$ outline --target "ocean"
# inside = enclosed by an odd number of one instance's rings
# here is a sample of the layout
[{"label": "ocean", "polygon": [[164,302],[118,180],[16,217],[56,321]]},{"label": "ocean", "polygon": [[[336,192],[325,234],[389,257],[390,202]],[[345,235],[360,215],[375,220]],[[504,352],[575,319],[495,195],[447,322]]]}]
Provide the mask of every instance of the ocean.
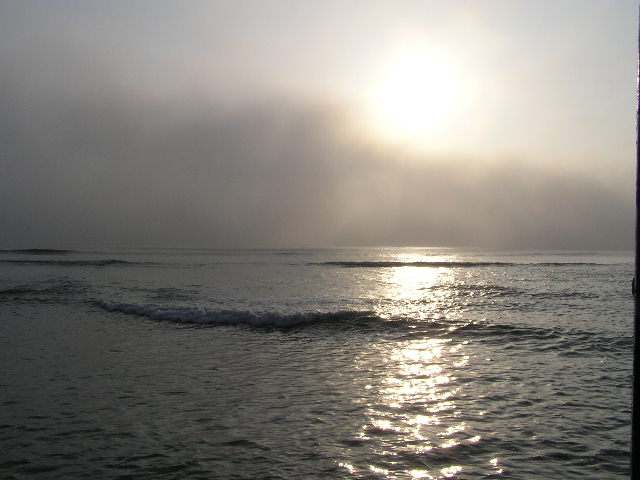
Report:
[{"label": "ocean", "polygon": [[503,252],[442,248],[347,248],[295,250],[143,249],[3,250],[0,254],[0,479],[100,478],[161,479],[593,479],[628,479],[629,469],[633,308],[631,290],[633,259],[629,252]]}]

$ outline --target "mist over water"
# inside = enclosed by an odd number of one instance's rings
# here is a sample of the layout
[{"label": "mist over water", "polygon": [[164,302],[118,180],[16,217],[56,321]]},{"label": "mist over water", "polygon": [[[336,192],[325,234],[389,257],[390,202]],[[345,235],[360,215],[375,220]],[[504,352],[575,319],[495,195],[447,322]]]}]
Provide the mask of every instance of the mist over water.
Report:
[{"label": "mist over water", "polygon": [[[266,23],[257,25],[251,11],[223,3],[148,6],[158,12],[151,20],[143,7],[104,6],[95,2],[54,8],[27,1],[3,3],[0,30],[0,113],[3,172],[0,181],[1,223],[0,248],[59,248],[119,245],[248,247],[383,245],[450,245],[501,248],[630,249],[633,238],[633,130],[636,60],[628,57],[620,19],[630,19],[621,0],[619,8],[579,4],[566,22],[540,9],[514,17],[520,20],[544,13],[545,35],[529,32],[535,42],[493,44],[500,35],[453,27],[463,37],[488,42],[475,61],[495,66],[490,75],[468,61],[464,75],[478,84],[475,102],[445,135],[451,145],[442,147],[436,134],[422,150],[412,150],[406,142],[384,143],[371,132],[362,135],[357,126],[366,109],[357,102],[358,92],[370,90],[380,70],[343,56],[357,51],[359,61],[381,62],[403,23],[440,18],[446,9],[409,14],[415,6],[378,3],[368,12],[356,12],[363,24],[348,22],[334,3],[316,7],[315,15],[302,14],[311,6],[273,2],[271,9],[260,7]],[[596,17],[608,22],[584,41],[567,35],[566,24],[580,20],[589,24]],[[479,23],[500,18],[507,5],[494,17],[469,6],[453,8],[449,21],[467,7]],[[313,26],[304,31],[305,22],[290,25],[274,12],[297,12],[304,18],[314,18]],[[531,47],[558,35],[576,48],[548,46],[532,53]],[[426,43],[452,46],[451,59],[471,50],[445,35],[446,40]],[[328,79],[333,90],[314,88],[319,78]],[[305,41],[323,53],[308,55]],[[558,85],[549,71],[565,73]],[[569,56],[574,52],[589,52],[593,58]],[[552,62],[551,50],[565,59]],[[522,65],[522,51],[533,64]],[[375,43],[361,46],[354,37]],[[381,30],[380,18],[392,22]],[[189,31],[181,36],[176,22]],[[421,26],[419,32],[441,31]],[[435,9],[432,1],[420,8]]]},{"label": "mist over water", "polygon": [[[633,235],[631,202],[627,201],[627,189],[608,185],[604,176],[592,178],[588,170],[553,171],[540,166],[546,159],[525,162],[507,155],[494,158],[408,153],[397,148],[366,146],[349,138],[344,109],[270,101],[228,109],[215,102],[149,105],[120,91],[126,99],[116,102],[90,97],[79,99],[64,93],[46,101],[41,110],[11,121],[3,142],[13,161],[5,168],[0,197],[5,205],[0,243],[3,247],[110,245],[187,246],[230,246],[409,245],[416,244],[478,246],[498,248],[629,248]],[[54,123],[42,113],[50,110],[58,112]],[[31,141],[32,131],[47,131],[46,135]],[[77,112],[68,106],[81,102]],[[8,92],[7,102],[16,95]]]},{"label": "mist over water", "polygon": [[446,479],[498,478],[519,479],[620,479],[628,477],[631,358],[631,255],[614,253],[506,253],[452,249],[369,248],[365,249],[276,250],[132,249],[81,251],[18,250],[1,252],[0,301],[2,411],[0,415],[1,473],[8,478],[86,478],[128,476],[144,478],[313,478]]},{"label": "mist over water", "polygon": [[[465,2],[395,0],[341,1],[64,0],[3,0],[0,4],[0,432],[0,478],[351,479],[620,479],[628,477],[631,356],[631,255],[620,252],[633,246],[633,192],[637,75],[637,5],[635,1],[566,0],[553,6],[526,0]],[[448,248],[407,248],[403,245],[440,245]]]}]

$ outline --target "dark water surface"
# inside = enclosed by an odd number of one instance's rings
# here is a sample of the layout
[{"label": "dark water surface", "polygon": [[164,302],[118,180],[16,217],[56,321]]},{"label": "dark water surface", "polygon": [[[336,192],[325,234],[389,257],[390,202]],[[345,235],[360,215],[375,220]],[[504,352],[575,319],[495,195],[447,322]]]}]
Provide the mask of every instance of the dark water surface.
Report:
[{"label": "dark water surface", "polygon": [[210,250],[0,251],[0,478],[38,478],[417,479],[596,479],[628,479],[632,348],[631,256],[611,253],[538,253],[518,254],[429,249],[332,249],[327,250],[257,251]]}]

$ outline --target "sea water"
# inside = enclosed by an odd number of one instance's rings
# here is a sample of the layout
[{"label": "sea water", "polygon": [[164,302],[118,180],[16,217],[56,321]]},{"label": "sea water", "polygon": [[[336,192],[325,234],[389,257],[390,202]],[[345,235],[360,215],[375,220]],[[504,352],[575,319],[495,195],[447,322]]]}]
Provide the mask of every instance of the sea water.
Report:
[{"label": "sea water", "polygon": [[70,251],[48,250],[7,250],[0,252],[0,470],[1,478],[438,479],[621,479],[629,477],[632,340],[631,254],[599,252],[513,253],[436,248],[303,249],[299,250],[116,249]]}]

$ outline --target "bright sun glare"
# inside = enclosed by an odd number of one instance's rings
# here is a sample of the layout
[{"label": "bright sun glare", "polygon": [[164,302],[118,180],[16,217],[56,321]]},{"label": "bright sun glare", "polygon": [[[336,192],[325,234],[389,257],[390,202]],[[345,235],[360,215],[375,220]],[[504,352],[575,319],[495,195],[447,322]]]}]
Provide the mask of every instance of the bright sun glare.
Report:
[{"label": "bright sun glare", "polygon": [[393,57],[385,64],[376,84],[369,91],[366,99],[370,110],[370,121],[376,135],[388,141],[409,142],[415,146],[444,130],[451,124],[462,103],[462,89],[459,79],[452,67],[444,60],[417,53],[405,53]]}]

